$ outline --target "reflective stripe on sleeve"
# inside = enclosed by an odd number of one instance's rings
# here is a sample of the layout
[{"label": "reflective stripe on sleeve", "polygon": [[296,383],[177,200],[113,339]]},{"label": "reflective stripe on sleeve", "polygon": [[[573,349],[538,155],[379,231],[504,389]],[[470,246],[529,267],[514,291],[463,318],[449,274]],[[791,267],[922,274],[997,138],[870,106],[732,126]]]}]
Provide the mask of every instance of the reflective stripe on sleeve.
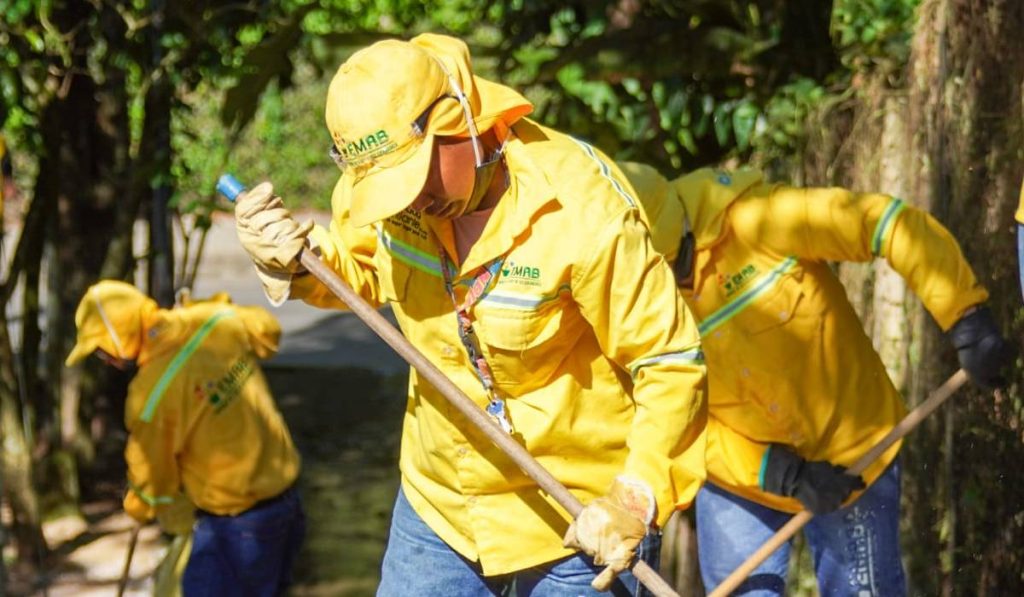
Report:
[{"label": "reflective stripe on sleeve", "polygon": [[682,351],[662,354],[638,360],[630,367],[630,374],[634,379],[641,368],[660,363],[673,362],[700,365],[704,365],[704,354],[699,347]]},{"label": "reflective stripe on sleeve", "polygon": [[137,486],[129,481],[128,483],[130,490],[136,494],[143,502],[152,507],[173,503],[175,497],[171,496],[155,496],[145,493]]},{"label": "reflective stripe on sleeve", "polygon": [[772,445],[769,445],[762,459],[759,471],[758,478],[758,486],[761,490],[765,490],[765,478],[768,460],[772,449]]},{"label": "reflective stripe on sleeve", "polygon": [[751,287],[721,307],[702,321],[697,328],[702,337],[721,326],[743,310],[757,298],[773,288],[782,275],[792,268],[797,262],[797,257],[789,256],[757,279]]},{"label": "reflective stripe on sleeve", "polygon": [[881,256],[881,250],[883,242],[893,227],[898,215],[907,205],[900,199],[893,199],[886,208],[881,217],[876,225],[871,242],[871,253],[876,256]]},{"label": "reflective stripe on sleeve", "polygon": [[220,311],[209,317],[178,352],[174,357],[149,394],[141,414],[140,419],[145,422],[151,422],[168,386],[180,370],[188,361],[218,321],[225,317],[234,315],[233,311],[229,309]]},{"label": "reflective stripe on sleeve", "polygon": [[630,196],[616,179],[612,177],[610,168],[597,154],[591,145],[573,137],[569,137],[575,142],[598,164],[601,173],[603,177],[610,181],[610,182],[619,195],[623,198],[630,207],[636,207],[636,201]]}]

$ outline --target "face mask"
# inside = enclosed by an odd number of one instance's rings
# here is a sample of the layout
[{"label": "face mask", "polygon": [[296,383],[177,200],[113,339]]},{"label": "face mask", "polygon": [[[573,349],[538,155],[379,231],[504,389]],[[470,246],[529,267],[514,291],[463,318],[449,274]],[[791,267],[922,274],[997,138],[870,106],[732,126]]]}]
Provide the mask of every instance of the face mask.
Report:
[{"label": "face mask", "polygon": [[474,151],[475,162],[474,183],[466,208],[462,213],[467,214],[476,210],[489,189],[502,157],[504,145],[493,153],[488,162],[483,160],[482,145],[473,119],[468,100],[453,76],[445,69],[451,87],[464,112]]}]

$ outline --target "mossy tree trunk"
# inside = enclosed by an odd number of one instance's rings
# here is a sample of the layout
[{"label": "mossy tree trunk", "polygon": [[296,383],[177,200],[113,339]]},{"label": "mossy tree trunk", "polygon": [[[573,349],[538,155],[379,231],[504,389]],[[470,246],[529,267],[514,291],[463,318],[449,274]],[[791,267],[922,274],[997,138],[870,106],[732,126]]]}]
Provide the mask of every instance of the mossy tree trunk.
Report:
[{"label": "mossy tree trunk", "polygon": [[[888,192],[930,212],[954,233],[980,280],[991,292],[989,304],[1010,340],[1021,347],[1022,311],[1016,278],[1012,215],[1024,173],[1024,3],[1013,0],[922,0],[904,85],[893,88],[881,79],[862,79],[856,104],[826,117],[841,142],[832,139],[812,149],[808,183],[839,183],[859,190]],[[912,592],[920,594],[1018,594],[1024,592],[1024,510],[1024,481],[1015,472],[1024,453],[1020,368],[1012,372],[1017,385],[998,395],[969,386],[909,437],[902,452],[904,501],[903,542]],[[958,367],[955,356],[939,327],[886,264],[878,262],[868,265],[842,265],[841,273],[853,301],[908,406],[916,405]]]}]

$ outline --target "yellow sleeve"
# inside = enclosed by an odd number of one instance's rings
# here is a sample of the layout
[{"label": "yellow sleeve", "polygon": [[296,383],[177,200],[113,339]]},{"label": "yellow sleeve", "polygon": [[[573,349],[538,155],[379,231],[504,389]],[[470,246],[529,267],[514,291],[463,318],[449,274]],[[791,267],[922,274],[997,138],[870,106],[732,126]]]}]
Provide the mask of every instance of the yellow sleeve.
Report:
[{"label": "yellow sleeve", "polygon": [[[158,510],[173,503],[181,494],[181,483],[176,456],[181,444],[181,429],[176,412],[170,400],[164,400],[151,422],[140,421],[138,413],[126,413],[126,424],[129,434],[125,450],[125,458],[127,466],[128,489],[123,502],[124,511],[137,520],[143,522],[153,519]],[[130,394],[128,404],[143,405],[147,396],[136,396],[134,400]]]},{"label": "yellow sleeve", "polygon": [[[377,238],[375,229],[370,226],[357,229],[348,225],[348,211],[335,200],[333,218],[328,230],[318,225],[310,232],[310,238],[322,261],[363,298],[375,306],[381,306],[384,302],[374,266],[374,255],[377,249]],[[344,309],[348,308],[313,276],[308,273],[293,277],[289,297],[303,300],[308,303],[323,308]]]},{"label": "yellow sleeve", "polygon": [[653,249],[648,233],[636,210],[629,209],[616,216],[595,238],[594,251],[590,260],[573,274],[573,294],[584,316],[592,326],[603,352],[632,376],[636,412],[627,440],[629,452],[622,475],[646,482],[653,490],[657,504],[657,522],[663,525],[677,506],[685,508],[692,500],[704,477],[704,429],[707,413],[705,394],[705,369],[696,324],[677,291],[671,271],[660,254]]},{"label": "yellow sleeve", "polygon": [[679,199],[672,185],[654,168],[643,164],[631,162],[619,163],[620,168],[634,188],[641,207],[641,215],[650,232],[652,243],[656,251],[663,255],[670,263],[675,261],[684,231],[684,223],[685,215],[682,203]]},{"label": "yellow sleeve", "polygon": [[765,458],[770,444],[754,441],[720,422],[712,416],[708,423],[708,436],[707,457],[712,466],[708,471],[714,478],[731,487],[744,488],[752,492],[762,492]]},{"label": "yellow sleeve", "polygon": [[888,195],[855,193],[841,188],[797,188],[781,186],[759,185],[736,202],[731,210],[730,219],[738,237],[757,246],[767,246],[782,255],[791,255],[807,260],[868,261],[875,257],[883,257],[908,283],[944,331],[948,330],[966,309],[988,299],[988,293],[978,282],[953,236],[929,214]]},{"label": "yellow sleeve", "polygon": [[234,309],[241,319],[246,330],[250,344],[255,354],[261,359],[268,359],[278,352],[281,333],[280,324],[276,318],[264,308],[256,306],[238,306]]}]

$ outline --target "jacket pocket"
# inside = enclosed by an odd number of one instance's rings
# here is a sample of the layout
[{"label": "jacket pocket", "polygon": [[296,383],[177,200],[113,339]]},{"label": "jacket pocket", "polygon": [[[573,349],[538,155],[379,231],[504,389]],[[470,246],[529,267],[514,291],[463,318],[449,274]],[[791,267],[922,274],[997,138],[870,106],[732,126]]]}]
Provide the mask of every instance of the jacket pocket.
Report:
[{"label": "jacket pocket", "polygon": [[487,352],[487,357],[499,389],[511,394],[520,394],[541,386],[560,368],[567,354],[567,348],[575,344],[582,328],[582,316],[553,306],[538,312],[521,312],[501,310],[489,310],[481,314],[476,323],[480,340]]},{"label": "jacket pocket", "polygon": [[779,280],[776,288],[766,295],[758,298],[738,314],[736,324],[749,336],[760,335],[773,329],[783,326],[792,320],[803,299],[803,293],[800,283],[787,274]]}]

